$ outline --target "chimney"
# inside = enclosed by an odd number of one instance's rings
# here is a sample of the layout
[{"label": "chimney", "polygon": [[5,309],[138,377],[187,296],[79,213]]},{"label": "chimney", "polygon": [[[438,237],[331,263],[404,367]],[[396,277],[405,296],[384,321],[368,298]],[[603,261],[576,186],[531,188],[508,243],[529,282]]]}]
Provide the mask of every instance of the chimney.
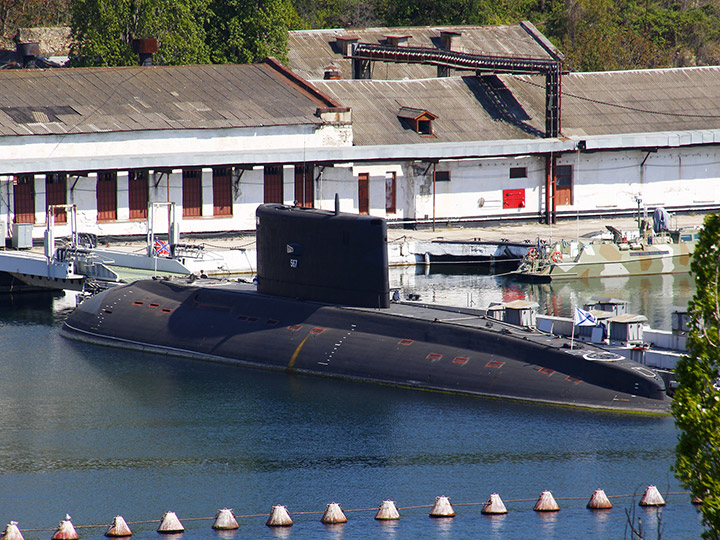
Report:
[{"label": "chimney", "polygon": [[441,45],[443,49],[448,50],[453,50],[453,45],[456,40],[462,35],[460,32],[450,31],[441,31]]},{"label": "chimney", "polygon": [[153,38],[146,39],[133,39],[132,46],[133,51],[139,55],[139,65],[144,66],[152,66],[153,64],[152,55],[158,51],[158,47],[157,40]]},{"label": "chimney", "polygon": [[22,68],[31,69],[36,67],[36,60],[40,52],[39,43],[16,43],[16,53]]},{"label": "chimney", "polygon": [[338,47],[341,51],[344,56],[348,56],[350,52],[351,46],[359,41],[359,38],[354,36],[337,36],[336,39],[336,43]]},{"label": "chimney", "polygon": [[394,47],[407,47],[409,43],[410,35],[389,35],[385,37],[388,45]]}]

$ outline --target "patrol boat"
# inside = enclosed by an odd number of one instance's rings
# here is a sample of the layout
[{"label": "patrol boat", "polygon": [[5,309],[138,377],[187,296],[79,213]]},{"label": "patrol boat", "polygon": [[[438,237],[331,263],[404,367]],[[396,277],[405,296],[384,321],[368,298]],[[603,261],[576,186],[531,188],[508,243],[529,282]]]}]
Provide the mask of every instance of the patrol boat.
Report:
[{"label": "patrol boat", "polygon": [[657,209],[654,215],[654,228],[650,231],[646,220],[639,220],[640,226],[637,231],[623,232],[611,226],[606,226],[610,236],[586,242],[564,240],[540,244],[529,249],[513,275],[532,281],[546,282],[555,280],[581,279],[643,275],[688,273],[699,232],[697,228],[669,230],[666,226],[667,218],[660,218]]},{"label": "patrol boat", "polygon": [[257,208],[258,284],[202,279],[168,279],[146,280],[111,288],[83,301],[63,324],[62,335],[80,341],[208,361],[429,390],[606,410],[667,414],[670,401],[661,378],[654,372],[633,361],[588,344],[573,346],[570,340],[536,330],[529,310],[489,311],[390,301],[387,266],[386,223],[380,218],[339,213],[321,210],[270,204]]}]

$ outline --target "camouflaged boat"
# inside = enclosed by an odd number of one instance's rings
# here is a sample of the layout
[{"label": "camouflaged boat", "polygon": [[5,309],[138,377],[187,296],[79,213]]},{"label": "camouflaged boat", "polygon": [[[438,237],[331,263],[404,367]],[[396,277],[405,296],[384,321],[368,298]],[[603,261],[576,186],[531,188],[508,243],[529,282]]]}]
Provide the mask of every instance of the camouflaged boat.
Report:
[{"label": "camouflaged boat", "polygon": [[622,233],[613,227],[606,226],[612,235],[612,239],[597,239],[584,243],[580,241],[559,241],[546,243],[529,249],[519,266],[516,276],[535,281],[544,281],[626,276],[685,273],[689,272],[692,255],[699,233],[698,229],[667,231],[657,234],[650,232],[639,234],[632,238],[626,233]]}]

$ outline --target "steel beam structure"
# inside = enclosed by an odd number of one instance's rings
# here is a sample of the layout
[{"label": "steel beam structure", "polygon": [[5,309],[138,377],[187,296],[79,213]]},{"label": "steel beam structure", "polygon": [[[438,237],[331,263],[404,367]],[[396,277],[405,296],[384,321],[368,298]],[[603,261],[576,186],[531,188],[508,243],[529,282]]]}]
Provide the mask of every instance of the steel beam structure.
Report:
[{"label": "steel beam structure", "polygon": [[[365,43],[354,43],[349,50],[349,56],[358,67],[362,61],[377,61],[403,63],[418,63],[465,70],[472,70],[478,73],[482,72],[512,74],[538,74],[545,75],[546,108],[545,113],[545,138],[558,137],[561,129],[561,61],[556,59],[474,54],[441,49],[402,46],[398,47]],[[354,77],[359,78],[370,78],[370,70],[366,68],[361,70],[355,70]]]}]

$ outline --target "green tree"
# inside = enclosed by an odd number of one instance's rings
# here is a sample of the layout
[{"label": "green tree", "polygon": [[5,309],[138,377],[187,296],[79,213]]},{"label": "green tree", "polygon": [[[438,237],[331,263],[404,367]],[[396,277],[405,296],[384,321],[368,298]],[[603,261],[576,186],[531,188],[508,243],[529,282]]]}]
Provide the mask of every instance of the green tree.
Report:
[{"label": "green tree", "polygon": [[702,538],[716,540],[720,538],[720,391],[717,383],[720,371],[720,215],[708,215],[695,250],[691,267],[697,286],[696,293],[689,305],[689,312],[691,328],[688,340],[688,354],[677,363],[676,374],[678,388],[674,397],[672,412],[679,431],[674,469],[676,476],[693,495],[702,498],[701,510],[706,528]]},{"label": "green tree", "polygon": [[69,0],[0,0],[0,38],[9,39],[16,33],[19,27],[48,26],[64,25],[68,22],[67,11]]},{"label": "green tree", "polygon": [[249,63],[259,61],[269,56],[273,56],[283,61],[287,61],[287,33],[289,29],[296,28],[302,24],[290,0],[210,0],[206,25],[207,42],[211,51],[211,58],[214,63]]},{"label": "green tree", "polygon": [[154,38],[158,40],[158,52],[153,59],[155,63],[163,65],[199,63],[206,63],[209,59],[202,20],[208,0],[72,0],[70,7],[71,13],[73,65],[121,66],[137,64],[137,56],[132,50],[132,40],[138,38]]}]

